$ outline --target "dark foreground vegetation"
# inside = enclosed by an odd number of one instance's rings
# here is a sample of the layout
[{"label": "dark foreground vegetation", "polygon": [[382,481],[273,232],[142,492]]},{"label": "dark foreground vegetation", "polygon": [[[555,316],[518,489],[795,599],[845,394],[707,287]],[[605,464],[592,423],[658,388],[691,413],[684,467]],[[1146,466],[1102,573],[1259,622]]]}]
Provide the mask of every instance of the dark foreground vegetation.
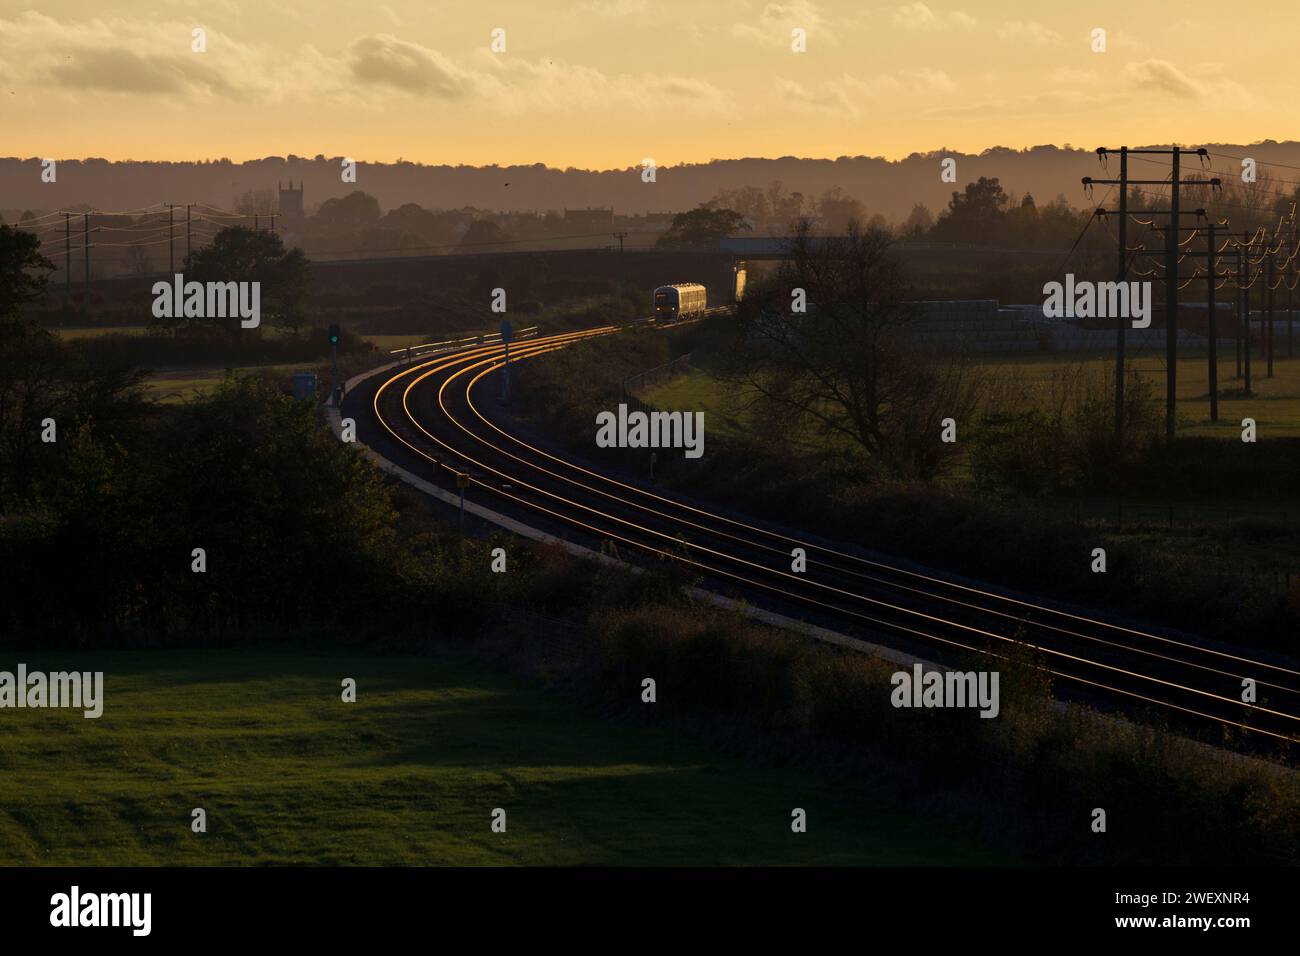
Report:
[{"label": "dark foreground vegetation", "polygon": [[[274,649],[22,652],[29,667],[103,670],[106,704],[102,717],[89,722],[74,712],[28,711],[8,723],[0,760],[0,865],[616,866],[707,865],[993,865],[1014,861],[932,815],[897,806],[884,793],[808,767],[759,765],[659,727],[602,718],[580,704],[451,646],[415,656],[355,648],[289,647]],[[803,807],[812,821],[806,833],[792,834],[789,823],[793,806]],[[490,832],[491,811],[500,806],[508,815],[505,833]],[[191,810],[197,806],[207,813],[207,832],[191,832]],[[356,681],[356,703],[340,701],[342,679]]]},{"label": "dark foreground vegetation", "polygon": [[[791,765],[833,775],[864,796],[862,813],[909,804],[1016,856],[1044,862],[1300,862],[1300,783],[1284,766],[1180,741],[1158,730],[1104,722],[1082,711],[1058,712],[1029,660],[1015,663],[1004,672],[1000,718],[984,721],[969,711],[896,710],[888,704],[892,666],[755,625],[742,616],[690,603],[672,566],[634,574],[496,535],[465,540],[433,517],[426,502],[384,481],[362,457],[328,433],[314,404],[295,401],[264,380],[231,378],[208,396],[168,407],[142,400],[136,372],[95,361],[10,314],[0,331],[0,567],[0,643],[10,653],[55,655],[80,667],[81,654],[214,651],[415,653],[447,648],[507,667],[574,699],[596,717],[658,723],[764,766]],[[551,394],[556,418],[582,415],[621,380],[621,369],[643,370],[675,348],[707,347],[644,332],[523,366],[524,397]],[[790,479],[782,456],[753,455],[727,482],[741,506],[756,505]],[[261,817],[239,819],[242,845],[232,859],[257,858]],[[1003,523],[980,527],[948,526],[948,542],[984,536],[1003,555],[993,533],[1012,534]],[[928,521],[943,527],[931,493],[885,486],[870,497],[916,494]],[[829,451],[813,486],[838,495],[836,456]],[[793,519],[826,514],[816,496],[800,494],[801,509]],[[491,573],[489,548],[507,548],[509,572]],[[1092,810],[1108,811],[1108,833],[1091,832]],[[646,676],[658,682],[655,706],[640,699]],[[586,373],[546,385],[556,368]],[[6,768],[22,764],[17,750],[0,754]],[[277,733],[292,738],[295,728],[276,722]],[[279,814],[283,791],[264,810]],[[281,841],[288,858],[305,851]]]},{"label": "dark foreground vegetation", "polygon": [[[411,653],[447,646],[506,665],[574,697],[596,715],[664,723],[761,764],[794,764],[824,771],[947,819],[1011,853],[1045,861],[1290,862],[1300,858],[1300,796],[1290,770],[1177,741],[1155,730],[1106,725],[1085,714],[1057,712],[1029,667],[1004,675],[1001,717],[988,722],[970,713],[896,710],[888,704],[890,665],[826,648],[687,601],[672,568],[631,574],[501,537],[462,541],[406,490],[388,487],[355,451],[328,434],[311,403],[296,402],[261,382],[233,379],[206,398],[167,408],[132,401],[129,389],[116,390],[107,405],[124,409],[113,428],[59,410],[61,439],[42,448],[22,493],[12,490],[4,497],[0,631],[11,652],[216,647],[363,648]],[[1113,821],[1107,837],[1090,832],[1090,812],[1100,805]],[[489,547],[507,548],[509,572],[490,573]],[[658,704],[641,703],[641,680],[657,680]],[[195,572],[193,548],[204,548],[207,570]]]}]

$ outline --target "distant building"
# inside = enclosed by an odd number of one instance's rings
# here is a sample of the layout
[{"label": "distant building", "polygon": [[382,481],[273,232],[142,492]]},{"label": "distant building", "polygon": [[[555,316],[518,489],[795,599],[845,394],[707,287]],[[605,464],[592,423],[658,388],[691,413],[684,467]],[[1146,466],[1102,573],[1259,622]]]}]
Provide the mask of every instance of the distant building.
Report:
[{"label": "distant building", "polygon": [[305,221],[303,191],[303,185],[300,180],[299,188],[295,189],[290,178],[288,188],[279,185],[279,233],[288,246],[302,246]]},{"label": "distant building", "polygon": [[613,209],[591,208],[576,210],[564,209],[564,225],[567,232],[595,232],[612,230],[614,218]]}]

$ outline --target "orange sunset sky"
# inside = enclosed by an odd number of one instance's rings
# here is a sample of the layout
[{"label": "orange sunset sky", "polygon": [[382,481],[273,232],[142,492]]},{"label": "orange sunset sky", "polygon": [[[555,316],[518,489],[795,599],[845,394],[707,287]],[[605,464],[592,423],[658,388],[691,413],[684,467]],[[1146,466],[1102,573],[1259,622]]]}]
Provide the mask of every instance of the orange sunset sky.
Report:
[{"label": "orange sunset sky", "polygon": [[[345,155],[368,161],[486,164],[533,163],[591,168],[629,167],[651,156],[661,165],[744,156],[906,155],[914,151],[1114,142],[1232,142],[1300,138],[1295,110],[1300,74],[1292,50],[1300,15],[1293,1],[1269,0],[1234,7],[1218,2],[1029,3],[1022,0],[936,0],[912,3],[583,0],[504,2],[175,0],[66,0],[40,5],[0,0],[0,154],[27,157],[181,160],[226,157],[239,160],[274,154]],[[1093,29],[1106,30],[1107,51],[1092,51]],[[206,32],[206,52],[191,51],[195,27]],[[795,28],[806,33],[806,53],[791,50]],[[496,28],[506,31],[504,52],[489,49]]]}]

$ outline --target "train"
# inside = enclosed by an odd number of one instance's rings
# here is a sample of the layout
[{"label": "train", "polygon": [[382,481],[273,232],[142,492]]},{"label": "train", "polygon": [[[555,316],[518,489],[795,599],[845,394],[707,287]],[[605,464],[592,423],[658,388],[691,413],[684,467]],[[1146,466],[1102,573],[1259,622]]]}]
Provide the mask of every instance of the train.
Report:
[{"label": "train", "polygon": [[707,291],[704,286],[696,283],[679,283],[657,287],[654,291],[652,317],[655,322],[669,321],[702,315],[707,307]]}]

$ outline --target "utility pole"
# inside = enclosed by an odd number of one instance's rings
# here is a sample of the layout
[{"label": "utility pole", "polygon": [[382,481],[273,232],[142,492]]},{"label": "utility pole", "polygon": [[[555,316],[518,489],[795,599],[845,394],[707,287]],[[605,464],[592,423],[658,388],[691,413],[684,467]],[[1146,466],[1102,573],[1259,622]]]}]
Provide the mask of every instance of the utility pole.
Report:
[{"label": "utility pole", "polygon": [[68,299],[70,300],[72,282],[71,275],[70,214],[71,213],[64,213],[65,219],[65,292]]},{"label": "utility pole", "polygon": [[[1208,355],[1210,363],[1209,377],[1212,389],[1217,380],[1217,316],[1214,311],[1217,307],[1214,283],[1217,258],[1214,246],[1215,223],[1208,223],[1211,237],[1209,249],[1202,253],[1185,252],[1179,257],[1183,259],[1205,257],[1210,277],[1208,303],[1210,310],[1208,322],[1210,344]],[[1188,238],[1189,243],[1201,226],[1176,226],[1172,225],[1162,227],[1152,225],[1153,230],[1166,232],[1166,239],[1171,232],[1179,246],[1177,235],[1182,232],[1190,232],[1194,234]],[[1200,219],[1206,219],[1206,209],[1182,210],[1180,215],[1193,215]],[[1217,420],[1217,395],[1212,390],[1211,397],[1212,420]],[[1226,225],[1226,221],[1219,223]]]},{"label": "utility pole", "polygon": [[[1244,283],[1244,270],[1242,277],[1242,301],[1243,309],[1242,314],[1244,369],[1244,389],[1246,394],[1251,394],[1251,341],[1250,318],[1250,288],[1254,280],[1249,283]],[[1242,238],[1243,253],[1248,246],[1247,241],[1248,233],[1243,229]],[[1247,264],[1248,266],[1248,255],[1246,255]]]},{"label": "utility pole", "polygon": [[614,238],[618,239],[619,245],[619,252],[621,256],[624,249],[624,240],[629,234],[626,232],[618,232],[613,234]]},{"label": "utility pole", "polygon": [[1195,155],[1205,159],[1209,156],[1206,148],[1186,149],[1176,146],[1168,149],[1117,149],[1097,148],[1099,159],[1111,153],[1120,153],[1123,161],[1129,155],[1144,154],[1165,155],[1171,158],[1171,177],[1167,180],[1128,180],[1126,162],[1122,170],[1122,180],[1101,180],[1085,176],[1082,181],[1085,187],[1093,185],[1121,185],[1126,193],[1129,185],[1171,186],[1171,202],[1169,211],[1171,227],[1166,233],[1165,263],[1166,305],[1166,355],[1167,377],[1166,400],[1166,439],[1173,441],[1175,429],[1177,357],[1178,249],[1178,225],[1180,214],[1180,187],[1184,185],[1220,187],[1220,180],[1216,178],[1183,181],[1180,177],[1182,154]]},{"label": "utility pole", "polygon": [[1166,351],[1167,373],[1166,404],[1166,439],[1172,443],[1175,429],[1177,357],[1178,249],[1180,150],[1175,146],[1172,153],[1171,194],[1171,227],[1166,234]]},{"label": "utility pole", "polygon": [[1267,255],[1266,264],[1265,295],[1266,347],[1266,363],[1267,369],[1266,378],[1273,378],[1274,332],[1273,312],[1274,302],[1273,274],[1274,270],[1274,251],[1266,248]]},{"label": "utility pole", "polygon": [[[1120,147],[1120,187],[1118,241],[1118,266],[1117,283],[1125,283],[1128,270],[1127,245],[1127,215],[1128,192],[1127,177],[1128,147]],[[1115,426],[1117,443],[1122,444],[1124,429],[1125,357],[1125,331],[1128,320],[1122,316],[1117,318],[1117,338],[1115,396]]]},{"label": "utility pole", "polygon": [[[1292,358],[1294,354],[1294,327],[1295,323],[1294,296],[1296,281],[1287,286],[1287,357]],[[1291,213],[1287,226],[1287,245],[1288,263],[1292,272],[1298,272],[1296,259],[1297,251],[1295,241],[1295,221],[1296,205],[1293,201],[1291,205]],[[1285,282],[1287,270],[1284,265],[1283,280]]]},{"label": "utility pole", "polygon": [[1236,348],[1236,379],[1242,379],[1242,330],[1243,326],[1241,321],[1242,309],[1241,303],[1244,287],[1244,257],[1241,243],[1236,243],[1237,270],[1236,281],[1237,316],[1238,320],[1236,324],[1237,332],[1235,340]]},{"label": "utility pole", "polygon": [[83,300],[83,311],[88,311],[90,298],[90,272],[89,213],[85,213],[83,220],[84,277],[85,283]]},{"label": "utility pole", "polygon": [[276,229],[275,224],[275,220],[278,214],[273,213],[270,214],[271,222],[270,232],[275,235]]},{"label": "utility pole", "polygon": [[174,204],[168,203],[169,215],[169,272],[174,275],[175,274],[174,263]]},{"label": "utility pole", "polygon": [[1216,223],[1211,220],[1208,224],[1208,266],[1207,270],[1208,340],[1208,377],[1210,404],[1210,422],[1218,422],[1217,353],[1217,317],[1216,284],[1218,278],[1216,264]]},{"label": "utility pole", "polygon": [[186,205],[187,214],[186,223],[186,238],[187,248],[186,261],[188,262],[190,258],[192,250],[191,239],[191,210],[194,205],[192,202]]}]

